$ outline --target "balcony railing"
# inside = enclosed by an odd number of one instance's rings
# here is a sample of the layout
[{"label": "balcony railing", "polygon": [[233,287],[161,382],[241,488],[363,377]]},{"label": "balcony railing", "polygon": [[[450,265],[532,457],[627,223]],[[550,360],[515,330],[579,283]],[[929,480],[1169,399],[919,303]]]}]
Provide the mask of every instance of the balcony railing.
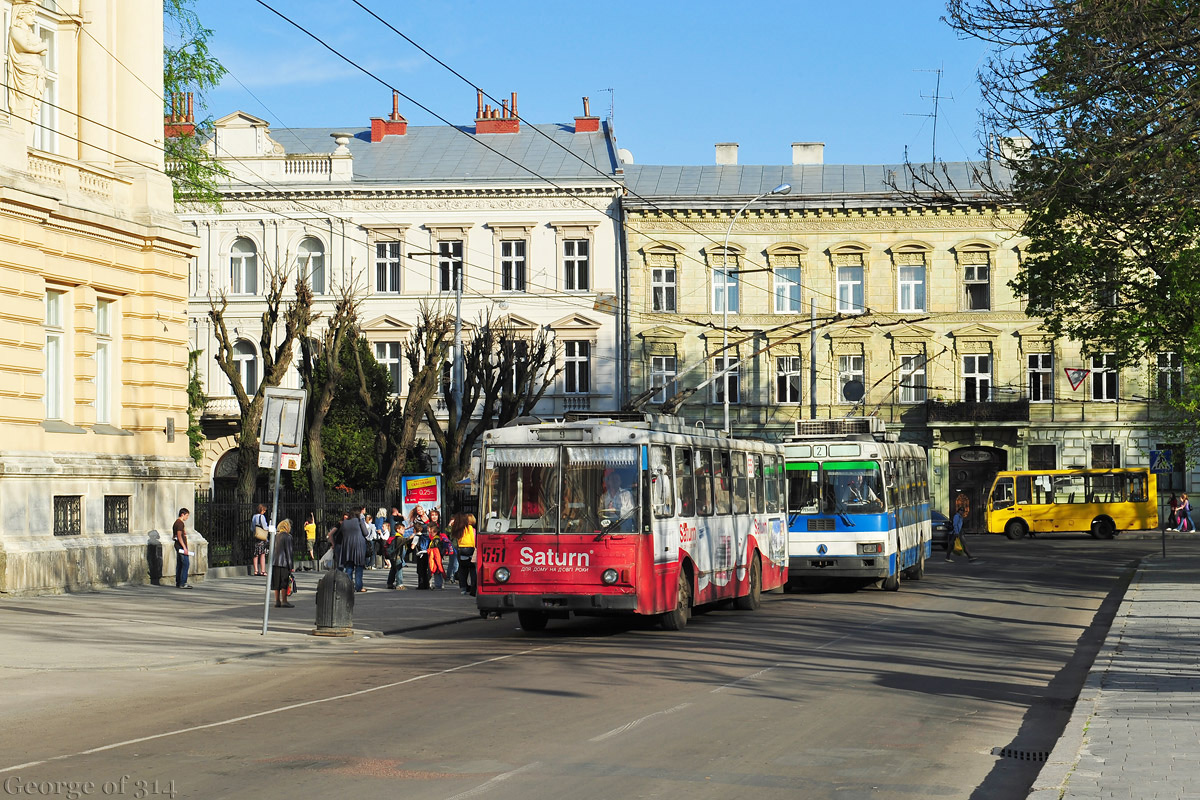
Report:
[{"label": "balcony railing", "polygon": [[1029,402],[1027,398],[1012,401],[998,402],[949,402],[930,400],[926,402],[926,417],[928,422],[1029,422]]}]

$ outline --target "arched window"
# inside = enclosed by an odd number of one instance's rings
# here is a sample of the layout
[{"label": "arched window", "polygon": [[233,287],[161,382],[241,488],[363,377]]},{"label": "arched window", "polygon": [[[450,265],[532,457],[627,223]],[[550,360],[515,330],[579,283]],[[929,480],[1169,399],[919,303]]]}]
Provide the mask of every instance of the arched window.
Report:
[{"label": "arched window", "polygon": [[236,239],[231,248],[230,257],[230,285],[232,294],[257,294],[257,252],[254,243],[248,239],[243,237]]},{"label": "arched window", "polygon": [[247,394],[253,395],[257,390],[259,382],[257,355],[254,345],[245,340],[240,340],[234,344],[234,360],[237,365],[237,369],[243,388]]},{"label": "arched window", "polygon": [[299,276],[307,279],[314,294],[325,294],[325,286],[324,252],[322,243],[314,237],[307,237],[300,242],[296,259],[296,267]]}]

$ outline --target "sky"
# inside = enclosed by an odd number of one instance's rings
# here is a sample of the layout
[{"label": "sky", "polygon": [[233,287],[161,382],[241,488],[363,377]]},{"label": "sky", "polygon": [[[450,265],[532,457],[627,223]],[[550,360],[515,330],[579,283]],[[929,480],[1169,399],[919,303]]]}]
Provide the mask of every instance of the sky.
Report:
[{"label": "sky", "polygon": [[[582,112],[582,96],[590,96],[593,115],[613,117],[618,146],[631,151],[637,164],[713,164],[715,143],[738,142],[740,164],[790,164],[792,142],[825,142],[825,163],[879,164],[912,161],[979,158],[977,72],[987,51],[982,42],[960,39],[942,20],[945,0],[845,0],[841,3],[767,0],[750,3],[667,0],[585,2],[442,0],[359,0],[364,5],[496,99],[506,99],[516,90],[520,117],[532,123],[570,122]],[[231,74],[204,98],[207,114],[217,119],[238,109],[267,120],[273,127],[367,128],[371,117],[390,114],[392,86],[415,100],[400,99],[400,111],[412,125],[443,124],[434,113],[461,127],[474,124],[476,90],[348,0],[261,0],[324,40],[379,80],[348,64],[255,0],[194,0],[203,23],[213,31],[212,49]],[[933,110],[938,68],[941,72],[935,151]]]}]

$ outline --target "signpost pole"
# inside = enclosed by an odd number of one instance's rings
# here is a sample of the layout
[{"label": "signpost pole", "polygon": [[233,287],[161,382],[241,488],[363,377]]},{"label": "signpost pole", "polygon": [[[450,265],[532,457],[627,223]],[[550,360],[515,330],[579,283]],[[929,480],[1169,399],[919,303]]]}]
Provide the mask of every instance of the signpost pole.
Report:
[{"label": "signpost pole", "polygon": [[[271,588],[273,577],[273,560],[275,551],[276,535],[271,535],[269,540],[266,570],[267,578],[264,600],[263,622],[262,635],[267,634],[271,594]],[[277,519],[280,476],[282,456],[282,432],[275,442],[274,449],[273,499],[270,519],[277,529],[278,523]],[[281,432],[285,407],[285,403],[279,403],[280,428]]]}]

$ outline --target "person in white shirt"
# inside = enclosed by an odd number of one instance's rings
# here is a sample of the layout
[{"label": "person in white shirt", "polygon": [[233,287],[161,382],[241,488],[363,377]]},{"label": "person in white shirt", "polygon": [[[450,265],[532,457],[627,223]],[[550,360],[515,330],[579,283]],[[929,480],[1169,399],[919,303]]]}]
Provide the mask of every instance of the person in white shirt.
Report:
[{"label": "person in white shirt", "polygon": [[604,479],[606,490],[601,496],[599,510],[601,519],[610,521],[610,527],[627,531],[633,531],[636,522],[633,518],[636,509],[632,492],[622,486],[620,476],[616,470],[609,469],[605,473]]}]

